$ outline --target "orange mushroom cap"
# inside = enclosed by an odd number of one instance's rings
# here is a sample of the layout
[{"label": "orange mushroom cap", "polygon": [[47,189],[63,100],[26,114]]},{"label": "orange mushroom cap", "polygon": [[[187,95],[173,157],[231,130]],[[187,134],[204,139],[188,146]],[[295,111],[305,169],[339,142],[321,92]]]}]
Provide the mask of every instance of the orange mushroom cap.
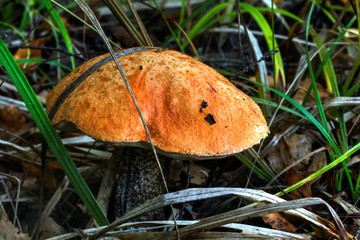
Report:
[{"label": "orange mushroom cap", "polygon": [[[205,158],[222,157],[240,152],[258,143],[268,134],[269,130],[260,109],[256,103],[215,70],[189,56],[176,51],[147,48],[143,50],[134,48],[135,52],[120,56],[118,59],[132,89],[144,118],[155,146],[163,152],[169,154],[180,154],[187,158]],[[47,112],[49,113],[58,98],[73,81],[79,78],[84,78],[63,101],[53,116],[52,123],[59,126],[74,126],[92,138],[103,141],[121,143],[125,145],[148,145],[148,138],[134,104],[114,61],[109,61],[89,73],[85,72],[98,62],[110,55],[106,54],[94,58],[84,63],[67,76],[52,90],[47,99]]]}]

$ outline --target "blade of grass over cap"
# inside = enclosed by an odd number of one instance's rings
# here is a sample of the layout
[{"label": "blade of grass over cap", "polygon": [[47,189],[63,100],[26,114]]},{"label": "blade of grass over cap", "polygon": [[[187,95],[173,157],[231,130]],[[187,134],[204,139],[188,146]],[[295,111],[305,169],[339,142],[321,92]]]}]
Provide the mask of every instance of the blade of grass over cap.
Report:
[{"label": "blade of grass over cap", "polygon": [[[87,4],[82,0],[74,0],[89,18],[95,27],[98,31],[103,41],[107,47],[113,60],[119,71],[134,104],[139,115],[140,119],[145,131],[155,157],[166,192],[169,193],[168,187],[166,181],[158,156],[155,146],[150,135],[150,133],[145,121],[133,92],[128,81],[124,72],[120,65],[120,64],[110,44],[107,40],[106,36],[100,24],[95,15]],[[171,210],[176,230],[178,233],[178,228],[176,222],[176,216],[172,204],[171,206]]]},{"label": "blade of grass over cap", "polygon": [[0,39],[0,59],[8,73],[10,77],[13,81],[22,98],[44,138],[53,152],[60,165],[78,194],[96,221],[100,226],[107,225],[108,221],[99,206],[83,178],[81,176],[61,141],[61,140],[56,132],[38,99],[27,80],[25,76],[18,66],[2,39]]}]

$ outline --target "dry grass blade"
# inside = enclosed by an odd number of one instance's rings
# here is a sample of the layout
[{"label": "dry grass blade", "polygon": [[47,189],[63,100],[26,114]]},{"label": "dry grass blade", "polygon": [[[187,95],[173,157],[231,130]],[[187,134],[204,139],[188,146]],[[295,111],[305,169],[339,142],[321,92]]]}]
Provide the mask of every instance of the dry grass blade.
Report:
[{"label": "dry grass blade", "polygon": [[133,14],[138,25],[144,38],[143,41],[145,41],[146,45],[149,46],[154,46],[150,38],[149,34],[148,34],[144,25],[136,10],[133,5],[132,1],[131,0],[127,0],[128,5],[130,9]]},{"label": "dry grass blade", "polygon": [[293,163],[282,170],[277,174],[276,175],[276,176],[271,179],[269,183],[265,186],[265,189],[270,186],[271,186],[273,182],[277,180],[280,176],[290,169],[292,168],[306,159],[307,159],[316,154],[322,151],[324,151],[327,149],[324,147],[322,147],[308,154],[294,162]]},{"label": "dry grass blade", "polygon": [[[190,225],[179,230],[180,234],[180,237],[182,237],[195,232],[218,227],[222,226],[222,225],[234,222],[240,222],[244,220],[252,218],[261,216],[266,214],[285,211],[293,209],[301,208],[313,205],[324,204],[327,206],[336,220],[340,231],[341,239],[349,239],[343,225],[338,217],[334,216],[334,210],[323,200],[319,198],[307,198],[305,199],[301,199],[278,203],[272,203],[264,205],[259,205],[252,208],[244,209],[245,208],[238,209],[224,213],[214,216],[202,219],[197,223]],[[175,236],[171,233],[166,239],[173,239]]]},{"label": "dry grass blade", "polygon": [[175,24],[177,28],[181,31],[189,43],[194,53],[199,61],[202,61],[200,56],[194,44],[187,34],[181,26],[175,21],[171,19],[169,20],[171,20],[173,24]]},{"label": "dry grass blade", "polygon": [[0,105],[5,106],[15,106],[22,110],[23,111],[28,111],[28,109],[26,107],[25,103],[23,101],[15,100],[17,99],[12,99],[8,97],[4,96],[0,96]]},{"label": "dry grass blade", "polygon": [[[213,28],[209,31],[221,33],[238,33],[240,28],[240,31],[244,32],[246,30],[247,37],[249,38],[249,43],[253,44],[252,45],[253,55],[254,56],[253,63],[249,65],[252,65],[258,67],[261,80],[261,83],[267,86],[269,86],[269,82],[268,75],[265,63],[265,61],[258,61],[261,59],[266,58],[261,50],[258,39],[256,38],[254,32],[253,34],[253,30],[247,29],[242,26],[238,28]],[[270,91],[268,89],[264,89],[264,93],[266,97],[265,99],[271,99],[270,95]]]},{"label": "dry grass blade", "polygon": [[[280,239],[267,236],[263,236],[256,234],[228,232],[224,233],[225,232],[199,232],[201,233],[190,234],[186,237],[182,238],[182,240],[202,240],[200,239],[209,240],[213,239],[216,240],[236,239],[249,240],[258,240],[265,239],[263,240],[276,239]],[[113,235],[117,236],[121,236],[121,240],[130,240],[137,239],[148,240],[166,238],[168,232],[142,232],[138,233],[129,233],[109,234],[110,236],[105,239],[119,239],[113,236]],[[70,239],[77,236],[78,238],[79,234],[71,234],[71,238],[68,233],[67,235],[63,235],[56,237],[51,238],[47,240],[61,240]],[[300,239],[298,238],[285,238],[288,239]],[[301,238],[304,239],[306,238]]]},{"label": "dry grass blade", "polygon": [[333,107],[337,107],[353,105],[360,105],[360,97],[338,97],[331,100],[324,104],[324,109],[327,109]]},{"label": "dry grass blade", "polygon": [[[15,176],[10,175],[5,173],[0,173],[0,177],[2,184],[3,182],[3,187],[6,193],[9,197],[9,199],[11,199],[10,194],[7,189],[7,187],[5,183],[4,182],[4,178],[10,179],[14,180],[17,184],[16,198],[15,205],[14,207],[11,200],[10,201],[10,202],[13,208],[14,214],[13,224],[15,225],[17,218],[18,207],[20,194],[21,186],[20,180]],[[18,223],[20,230],[21,232],[21,225],[19,224]]]},{"label": "dry grass blade", "polygon": [[[117,59],[113,50],[110,45],[110,44],[107,40],[106,36],[100,24],[92,11],[88,5],[82,0],[75,0],[76,2],[86,14],[89,18],[98,31],[100,35],[108,49],[121,75],[130,94],[140,118],[146,132],[146,134],[148,138],[158,166],[158,168],[160,172],[163,183],[167,193],[169,192],[163,171],[154,145],[144,118],[140,110],[139,106],[135,97],[128,81]],[[172,206],[171,204],[171,209],[176,229],[177,229],[176,221],[174,211]]]},{"label": "dry grass blade", "polygon": [[115,16],[120,20],[127,30],[132,37],[137,43],[137,44],[141,46],[145,46],[146,44],[146,42],[136,29],[121,6],[117,1],[113,0],[104,0],[104,1],[109,7],[112,11],[114,15]]},{"label": "dry grass blade", "polygon": [[[341,198],[341,195],[336,197],[322,190],[320,190],[320,192],[330,198],[333,198],[333,201],[340,205],[345,211],[346,213],[351,214],[359,214],[360,210],[355,206],[345,201]],[[359,228],[360,226],[360,219],[355,217],[354,220],[356,223]]]},{"label": "dry grass blade", "polygon": [[[331,222],[318,216],[301,207],[318,204],[324,204],[327,206],[338,225],[341,233],[346,236],[346,233],[340,220],[333,209],[324,201],[318,198],[310,198],[302,199],[303,201],[298,207],[282,208],[281,203],[286,203],[285,206],[289,205],[285,200],[260,190],[236,188],[220,188],[204,188],[188,189],[163,195],[146,202],[142,205],[132,210],[122,217],[116,220],[108,226],[91,236],[92,239],[94,239],[106,233],[106,232],[143,214],[168,205],[194,201],[217,197],[230,196],[234,195],[255,202],[268,202],[281,204],[280,205],[280,211],[286,211],[286,213],[294,215],[303,219],[326,231],[334,237],[339,238],[335,231],[336,229],[335,225]],[[252,216],[251,212],[259,207],[254,208],[246,208],[246,207],[225,213],[225,216],[230,215],[236,218],[241,211],[246,211],[247,217]],[[233,221],[218,222],[222,214],[211,217],[217,227],[229,223]],[[275,204],[274,208],[275,210],[279,206]],[[261,212],[262,215],[269,212]],[[202,220],[197,224],[202,224]],[[261,214],[256,210],[258,215]],[[235,222],[240,220],[235,219]],[[294,202],[291,205],[298,202]],[[300,205],[305,204],[304,206]],[[266,211],[262,208],[263,211]]]},{"label": "dry grass blade", "polygon": [[123,149],[120,150],[115,152],[112,156],[110,160],[104,170],[103,177],[100,185],[99,190],[97,197],[97,201],[104,212],[108,212],[109,200],[111,199],[111,195],[115,185],[116,177],[120,164],[121,160],[121,157],[123,153]]},{"label": "dry grass blade", "polygon": [[[136,222],[126,223],[119,226],[120,230],[115,230],[106,234],[107,237],[116,237],[122,239],[126,239],[131,237],[131,239],[151,239],[164,237],[168,234],[174,232],[154,232],[155,231],[162,231],[164,227],[173,227],[173,221],[146,221],[144,222]],[[240,233],[236,233],[236,236],[241,237],[241,239],[246,239],[253,236],[255,233],[258,238],[255,239],[277,239],[281,238],[292,239],[309,239],[309,237],[305,236],[272,229],[242,224],[234,223],[233,223],[220,226],[227,229],[242,231],[244,231]],[[228,239],[233,237],[234,232],[211,232],[211,235],[205,235],[207,240],[208,239]],[[54,237],[48,240],[61,240],[73,238],[78,236],[77,232],[73,232]],[[186,226],[200,222],[196,220],[192,221],[180,220],[176,222],[180,226]],[[100,228],[92,228],[82,231],[86,234],[90,234],[96,232]],[[197,233],[193,235],[198,238],[202,238],[201,233]],[[181,239],[193,239],[191,234],[188,236]],[[131,228],[136,227],[135,233],[133,229],[125,230],[123,229],[127,228]],[[154,231],[149,233],[149,229],[150,230]]]},{"label": "dry grass blade", "polygon": [[70,184],[70,182],[66,177],[61,185],[52,196],[50,200],[47,203],[41,214],[40,218],[36,225],[34,229],[34,233],[35,232],[39,229],[42,229],[44,223],[48,217],[49,217],[53,210],[61,199],[61,198],[64,193],[68,188]]}]

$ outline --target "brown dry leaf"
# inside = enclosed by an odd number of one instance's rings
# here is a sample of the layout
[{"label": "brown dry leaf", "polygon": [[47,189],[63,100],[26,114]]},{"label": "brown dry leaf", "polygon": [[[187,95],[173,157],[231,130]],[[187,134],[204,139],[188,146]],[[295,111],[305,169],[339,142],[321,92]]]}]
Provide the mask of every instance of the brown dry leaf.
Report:
[{"label": "brown dry leaf", "polygon": [[22,186],[25,190],[26,189],[34,191],[39,191],[40,187],[37,179],[35,176],[31,176],[27,175],[26,178],[24,177],[26,173],[22,172],[14,172],[10,171],[9,174],[16,177],[17,178],[22,182]]},{"label": "brown dry leaf", "polygon": [[[16,132],[25,126],[26,122],[26,114],[16,106],[6,106],[1,110],[0,115],[0,128],[8,131],[14,133]],[[8,134],[0,133],[0,138],[3,139],[7,139]]]},{"label": "brown dry leaf", "polygon": [[[42,57],[42,50],[40,49],[34,49],[22,48],[17,50],[13,57],[14,57],[15,60],[24,59],[41,59]],[[36,46],[43,47],[51,37],[49,36],[45,37],[44,37],[36,39],[28,43],[27,45],[32,46]],[[20,63],[18,64],[21,69],[28,68],[36,64],[37,63],[30,63],[26,64]],[[37,67],[33,67],[28,70],[30,72],[35,70],[36,68]]]},{"label": "brown dry leaf", "polygon": [[[304,185],[289,193],[292,197],[294,199],[299,199],[305,197],[311,197],[312,195],[311,185],[308,183]],[[300,181],[305,178],[300,174],[300,173],[293,169],[289,169],[285,174],[285,177],[284,181],[286,185],[290,186]]]},{"label": "brown dry leaf", "polygon": [[[281,138],[278,142],[276,146],[272,148],[267,157],[270,165],[273,170],[278,173],[284,169],[285,167],[290,166],[296,161],[301,158],[310,153],[312,148],[312,143],[310,138],[303,134],[292,134],[292,135]],[[293,166],[293,170],[294,169],[301,172],[306,172],[308,164],[307,159]]]},{"label": "brown dry leaf", "polygon": [[288,166],[290,158],[290,154],[289,149],[284,139],[285,138],[281,138],[276,146],[272,148],[267,157],[270,167],[277,173],[281,172],[284,168]]},{"label": "brown dry leaf", "polygon": [[[311,84],[311,80],[308,78],[303,81],[301,81],[299,89],[293,98],[297,103],[301,104],[304,99],[309,88]],[[317,83],[316,83],[320,98],[323,102],[328,100],[331,99],[331,95],[321,84]],[[313,104],[314,102],[315,104],[313,92],[308,99],[308,104]]]},{"label": "brown dry leaf", "polygon": [[29,234],[19,233],[19,229],[14,226],[7,218],[3,216],[0,221],[0,235],[1,239],[10,240],[30,240],[30,237],[27,235]]},{"label": "brown dry leaf", "polygon": [[[51,167],[52,171],[51,172],[45,171],[44,182],[44,186],[47,190],[51,191],[55,191],[57,189],[58,183],[58,179],[56,179],[54,170],[56,169],[52,168]],[[41,170],[40,166],[34,165],[32,165],[28,163],[22,162],[22,165],[26,168],[30,170],[31,176],[33,176],[37,178],[38,182],[40,182],[41,176]]]},{"label": "brown dry leaf", "polygon": [[[187,165],[184,166],[183,162],[179,160],[175,160],[171,162],[170,170],[169,179],[170,184],[177,187],[180,183],[181,182],[181,178],[180,177],[182,172],[187,173],[188,171]],[[190,180],[190,184],[199,185],[206,183],[207,178],[209,174],[210,170],[206,168],[199,165],[192,163],[194,164],[191,164],[190,174],[191,176]]]},{"label": "brown dry leaf", "polygon": [[[308,168],[307,171],[306,175],[308,176],[314,173],[327,165],[327,159],[325,151],[320,153],[315,155],[312,162],[311,163]],[[317,181],[321,176],[318,177],[309,182],[311,184]]]},{"label": "brown dry leaf", "polygon": [[[291,161],[286,164],[290,165],[295,161],[303,157],[311,152],[311,150],[312,144],[310,140],[306,135],[302,134],[292,134],[292,135],[284,137],[286,143],[290,152],[291,157]],[[300,171],[306,171],[305,167],[307,167],[308,163],[306,159],[305,160],[298,164],[294,166],[294,169]]]},{"label": "brown dry leaf", "polygon": [[47,217],[45,221],[43,223],[41,227],[42,234],[41,235],[40,239],[47,239],[52,237],[61,235],[66,233],[66,230],[61,226],[57,223],[56,223],[54,219],[50,217]]},{"label": "brown dry leaf", "polygon": [[274,229],[291,233],[296,233],[297,228],[293,225],[285,218],[279,213],[273,213],[269,214],[262,216],[264,223],[268,224]]}]

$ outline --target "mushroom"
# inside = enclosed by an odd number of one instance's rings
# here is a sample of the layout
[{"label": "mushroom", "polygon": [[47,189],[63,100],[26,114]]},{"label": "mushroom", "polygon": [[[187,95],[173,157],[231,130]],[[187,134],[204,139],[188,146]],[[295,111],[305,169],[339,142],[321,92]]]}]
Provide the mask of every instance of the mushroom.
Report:
[{"label": "mushroom", "polygon": [[[120,64],[132,89],[148,128],[153,142],[158,152],[163,156],[161,159],[171,158],[196,160],[222,158],[238,153],[258,143],[268,134],[269,130],[260,109],[256,103],[215,70],[189,56],[176,51],[146,47],[127,49],[116,53]],[[54,125],[63,129],[76,129],[97,140],[114,143],[125,151],[122,157],[117,192],[121,204],[116,210],[118,217],[140,204],[163,193],[163,186],[157,164],[149,147],[149,141],[135,106],[122,78],[108,53],[94,58],[84,63],[67,76],[52,90],[47,99],[47,111]]]}]

